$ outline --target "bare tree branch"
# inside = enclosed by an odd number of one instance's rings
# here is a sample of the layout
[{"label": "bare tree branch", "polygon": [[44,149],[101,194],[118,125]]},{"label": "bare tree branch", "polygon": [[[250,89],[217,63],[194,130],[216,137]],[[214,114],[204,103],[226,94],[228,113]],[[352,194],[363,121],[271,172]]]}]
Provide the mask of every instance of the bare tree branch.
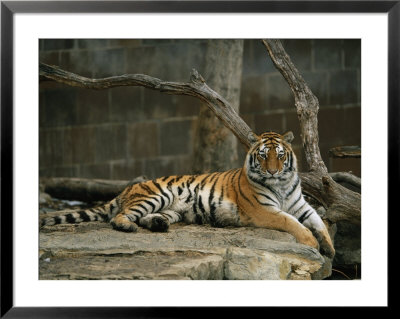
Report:
[{"label": "bare tree branch", "polygon": [[170,82],[164,81],[147,75],[139,74],[129,74],[98,79],[91,79],[69,72],[63,70],[57,67],[48,65],[40,62],[39,69],[39,75],[43,78],[49,79],[72,86],[91,89],[105,89],[122,86],[141,86],[168,94],[183,95],[189,95],[200,99],[205,102],[220,120],[234,133],[241,143],[248,148],[255,140],[254,134],[249,127],[226,100],[208,86],[202,76],[193,68],[189,83]]},{"label": "bare tree branch", "polygon": [[361,158],[361,148],[358,146],[339,146],[337,147],[331,148],[329,151],[329,155],[330,157],[339,158]]},{"label": "bare tree branch", "polygon": [[318,172],[301,173],[300,171],[299,175],[303,192],[316,200],[326,209],[326,216],[329,221],[333,223],[344,220],[357,225],[361,225],[361,195],[344,187],[337,183],[328,175],[321,176]]},{"label": "bare tree branch", "polygon": [[361,179],[358,177],[352,174],[345,172],[335,172],[329,174],[335,182],[340,183],[347,183],[361,190]]},{"label": "bare tree branch", "polygon": [[319,107],[319,103],[317,98],[312,92],[288,56],[279,40],[262,40],[263,43],[267,50],[269,55],[275,66],[283,76],[289,85],[293,93],[298,116],[299,118],[301,130],[301,137],[307,160],[311,171],[319,171],[324,173],[328,172],[320,154],[319,145],[319,140],[317,120],[317,115]]}]

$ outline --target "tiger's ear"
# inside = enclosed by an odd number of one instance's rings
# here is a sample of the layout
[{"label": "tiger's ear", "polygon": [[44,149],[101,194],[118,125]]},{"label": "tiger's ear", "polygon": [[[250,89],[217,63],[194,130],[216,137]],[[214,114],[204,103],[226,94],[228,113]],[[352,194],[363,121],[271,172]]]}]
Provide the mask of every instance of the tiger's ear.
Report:
[{"label": "tiger's ear", "polygon": [[285,141],[290,144],[292,143],[290,142],[292,142],[294,138],[294,133],[293,135],[292,131],[289,131],[287,132],[282,135],[284,140]]}]

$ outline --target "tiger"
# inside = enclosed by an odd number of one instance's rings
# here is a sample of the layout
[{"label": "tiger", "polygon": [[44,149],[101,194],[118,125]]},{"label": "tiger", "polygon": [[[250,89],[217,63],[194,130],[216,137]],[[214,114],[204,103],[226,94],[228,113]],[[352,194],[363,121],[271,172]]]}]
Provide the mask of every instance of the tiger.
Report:
[{"label": "tiger", "polygon": [[109,222],[114,230],[134,233],[140,226],[154,232],[167,232],[171,223],[184,222],[190,224],[208,224],[215,227],[240,226],[252,226],[284,231],[294,236],[297,242],[320,250],[326,256],[332,259],[336,253],[326,226],[319,215],[304,198],[301,187],[301,182],[297,172],[297,158],[291,146],[293,138],[292,132],[281,134],[274,132],[267,132],[260,135],[254,134],[254,142],[248,150],[243,167],[226,171],[191,175],[176,175],[162,177],[128,186],[116,197],[104,205],[90,209],[65,211],[56,216],[41,218],[40,227],[59,224],[98,221]]}]

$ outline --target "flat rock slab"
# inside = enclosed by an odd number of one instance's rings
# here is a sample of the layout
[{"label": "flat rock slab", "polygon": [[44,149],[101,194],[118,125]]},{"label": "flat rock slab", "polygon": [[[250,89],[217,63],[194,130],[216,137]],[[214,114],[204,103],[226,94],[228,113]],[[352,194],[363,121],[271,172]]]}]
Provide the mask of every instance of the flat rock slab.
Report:
[{"label": "flat rock slab", "polygon": [[195,279],[202,280],[209,279],[220,280],[224,279],[261,280],[284,279],[323,279],[331,275],[331,262],[316,250],[310,247],[296,243],[295,238],[288,233],[265,229],[248,227],[213,228],[207,225],[187,225],[182,223],[171,225],[167,233],[154,233],[142,228],[136,233],[115,232],[108,223],[93,222],[74,225],[60,225],[42,228],[40,232],[39,279],[158,279]]}]

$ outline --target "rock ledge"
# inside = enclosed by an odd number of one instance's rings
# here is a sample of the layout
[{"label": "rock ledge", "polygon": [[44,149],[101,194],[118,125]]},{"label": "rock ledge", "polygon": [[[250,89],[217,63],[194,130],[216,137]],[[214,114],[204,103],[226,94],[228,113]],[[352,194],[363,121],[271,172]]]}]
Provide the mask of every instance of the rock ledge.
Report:
[{"label": "rock ledge", "polygon": [[331,262],[316,250],[310,247],[296,243],[294,237],[284,232],[249,227],[231,228],[216,228],[206,225],[173,224],[167,233],[153,233],[142,228],[136,233],[123,233],[112,230],[109,224],[94,222],[75,225],[61,225],[43,228],[40,233],[40,251],[39,274],[40,279],[155,279],[195,279],[199,280],[212,279],[266,280],[285,279],[294,280],[323,279],[331,275]]}]

